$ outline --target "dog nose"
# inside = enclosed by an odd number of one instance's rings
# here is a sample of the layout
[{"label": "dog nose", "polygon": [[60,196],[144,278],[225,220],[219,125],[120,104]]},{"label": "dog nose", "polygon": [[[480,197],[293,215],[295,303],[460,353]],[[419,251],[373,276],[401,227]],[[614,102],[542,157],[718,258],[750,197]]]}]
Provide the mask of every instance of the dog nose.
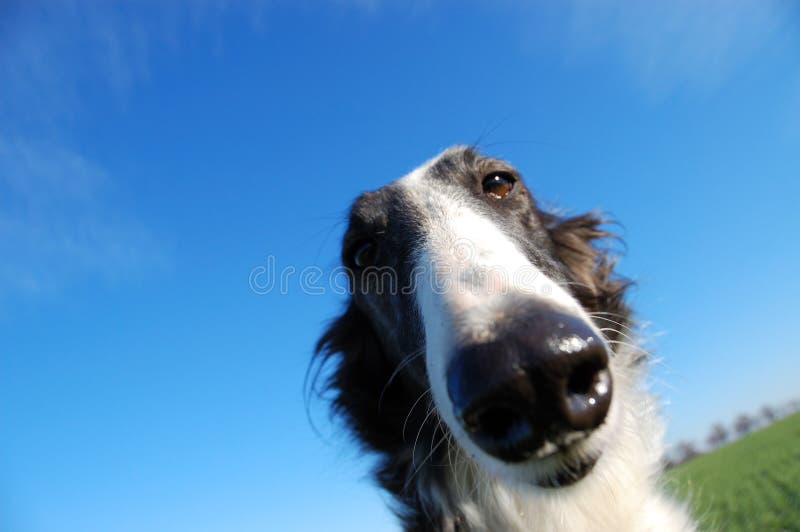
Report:
[{"label": "dog nose", "polygon": [[510,331],[502,332],[491,342],[466,346],[457,352],[447,368],[447,387],[456,417],[474,443],[491,455],[506,462],[518,462],[530,458],[548,440],[558,440],[559,436],[576,431],[590,431],[601,425],[609,409],[612,393],[612,382],[608,367],[608,353],[603,343],[583,319],[554,311],[537,313],[523,325],[515,324]]}]

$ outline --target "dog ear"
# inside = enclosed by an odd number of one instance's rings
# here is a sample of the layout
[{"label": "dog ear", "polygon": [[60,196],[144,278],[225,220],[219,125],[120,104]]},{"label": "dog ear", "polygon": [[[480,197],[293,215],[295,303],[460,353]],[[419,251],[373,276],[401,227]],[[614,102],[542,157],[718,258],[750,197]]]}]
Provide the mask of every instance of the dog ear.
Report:
[{"label": "dog ear", "polygon": [[427,507],[415,485],[409,486],[408,477],[414,469],[412,442],[419,443],[419,449],[426,453],[432,448],[432,438],[437,437],[438,418],[428,415],[428,401],[420,401],[428,392],[415,390],[399,375],[395,375],[398,361],[392,361],[386,356],[379,337],[366,314],[351,300],[343,313],[330,324],[317,343],[315,357],[318,362],[317,368],[323,368],[328,362],[335,364],[323,390],[332,392],[332,411],[341,417],[355,434],[359,442],[380,455],[374,474],[382,487],[397,496],[395,512],[406,525],[405,530],[430,530],[432,522],[445,519]]},{"label": "dog ear", "polygon": [[393,366],[386,356],[379,338],[366,314],[351,300],[343,313],[331,323],[318,341],[315,354],[320,370],[330,362],[334,367],[323,388],[332,393],[332,411],[343,419],[351,430],[371,449],[385,452],[395,450],[400,440],[396,418],[408,414],[405,394],[401,394],[401,379],[392,379]]},{"label": "dog ear", "polygon": [[611,314],[610,318],[627,326],[630,319],[630,310],[624,300],[625,292],[632,282],[615,274],[614,268],[618,259],[607,246],[602,247],[599,245],[603,240],[619,238],[601,227],[609,222],[596,213],[587,213],[572,217],[562,217],[549,213],[545,213],[543,220],[553,242],[556,255],[564,265],[569,284],[569,288],[585,309],[590,312],[605,312]]}]

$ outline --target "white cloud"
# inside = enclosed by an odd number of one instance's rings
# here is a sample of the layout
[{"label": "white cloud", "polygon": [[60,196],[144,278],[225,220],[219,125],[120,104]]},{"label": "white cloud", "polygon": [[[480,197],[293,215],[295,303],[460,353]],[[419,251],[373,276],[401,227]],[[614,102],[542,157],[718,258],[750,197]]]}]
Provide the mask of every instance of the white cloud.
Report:
[{"label": "white cloud", "polygon": [[113,282],[137,275],[143,270],[164,264],[164,255],[152,234],[116,201],[113,183],[103,170],[80,155],[61,146],[47,143],[34,143],[21,139],[0,136],[0,267],[0,299],[10,295],[31,295],[56,292],[67,285],[84,277],[100,278]]},{"label": "white cloud", "polygon": [[129,91],[147,78],[150,55],[156,51],[176,50],[182,25],[202,24],[227,9],[227,3],[213,0],[164,5],[143,2],[137,5],[64,0],[34,1],[9,5],[0,11],[0,127],[0,301],[12,295],[27,296],[60,291],[83,279],[102,279],[108,283],[123,280],[167,263],[162,244],[119,196],[119,183],[100,166],[67,142],[89,105],[84,96],[87,86],[96,91],[110,91],[122,102]]},{"label": "white cloud", "polygon": [[758,50],[779,33],[796,25],[793,3],[776,0],[683,0],[627,2],[608,0],[571,0],[567,25],[568,43],[577,52],[608,46],[611,52],[618,54],[640,85],[655,97],[681,87],[711,91],[719,87],[739,68],[746,64]]},{"label": "white cloud", "polygon": [[148,80],[149,64],[153,55],[179,51],[181,44],[180,36],[185,30],[202,29],[213,32],[222,17],[232,13],[243,14],[255,29],[263,23],[266,1],[256,0],[233,2],[222,0],[176,0],[172,2],[143,2],[133,3],[97,2],[82,0],[33,0],[19,3],[0,11],[0,104],[0,121],[21,126],[39,126],[62,127],[79,118],[85,104],[82,95],[88,86],[95,90],[110,90],[121,99],[138,83]]}]

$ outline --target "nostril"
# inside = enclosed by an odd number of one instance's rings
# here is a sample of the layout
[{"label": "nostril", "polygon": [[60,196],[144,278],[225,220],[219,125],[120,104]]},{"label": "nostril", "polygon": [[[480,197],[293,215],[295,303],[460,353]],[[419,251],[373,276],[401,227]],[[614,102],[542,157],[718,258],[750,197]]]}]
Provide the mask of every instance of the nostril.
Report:
[{"label": "nostril", "polygon": [[510,407],[502,405],[487,407],[473,417],[472,423],[467,423],[468,430],[479,431],[493,438],[505,438],[512,434],[517,429],[526,424],[525,420],[518,411]]},{"label": "nostril", "polygon": [[502,404],[494,404],[481,409],[473,414],[462,418],[462,425],[469,433],[471,439],[486,452],[504,461],[515,462],[526,460],[541,443],[536,437],[532,424],[524,412],[510,405]]},{"label": "nostril", "polygon": [[591,361],[585,361],[577,366],[570,375],[567,384],[567,390],[570,395],[586,395],[591,393],[598,383],[601,377],[601,373],[604,369],[595,362]]},{"label": "nostril", "polygon": [[597,360],[581,361],[570,374],[566,383],[565,420],[571,428],[578,430],[585,430],[597,428],[604,420],[610,405],[612,389],[612,381],[608,368]]}]

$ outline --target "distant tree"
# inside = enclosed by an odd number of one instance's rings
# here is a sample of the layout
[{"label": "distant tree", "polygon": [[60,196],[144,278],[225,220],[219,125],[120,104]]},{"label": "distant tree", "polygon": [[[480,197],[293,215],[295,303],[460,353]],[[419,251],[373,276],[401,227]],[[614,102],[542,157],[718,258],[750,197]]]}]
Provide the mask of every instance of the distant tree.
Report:
[{"label": "distant tree", "polygon": [[677,447],[677,461],[681,463],[685,462],[701,454],[700,453],[693,442],[685,441],[679,443]]},{"label": "distant tree", "polygon": [[777,417],[777,412],[771,406],[765,405],[760,412],[762,418],[768,423],[772,423]]},{"label": "distant tree", "polygon": [[738,435],[742,436],[748,433],[753,428],[754,422],[750,416],[746,414],[740,414],[734,422],[734,428]]},{"label": "distant tree", "polygon": [[707,442],[709,446],[713,448],[717,447],[727,441],[729,434],[727,429],[720,423],[715,423],[712,427],[710,432],[707,438]]}]

